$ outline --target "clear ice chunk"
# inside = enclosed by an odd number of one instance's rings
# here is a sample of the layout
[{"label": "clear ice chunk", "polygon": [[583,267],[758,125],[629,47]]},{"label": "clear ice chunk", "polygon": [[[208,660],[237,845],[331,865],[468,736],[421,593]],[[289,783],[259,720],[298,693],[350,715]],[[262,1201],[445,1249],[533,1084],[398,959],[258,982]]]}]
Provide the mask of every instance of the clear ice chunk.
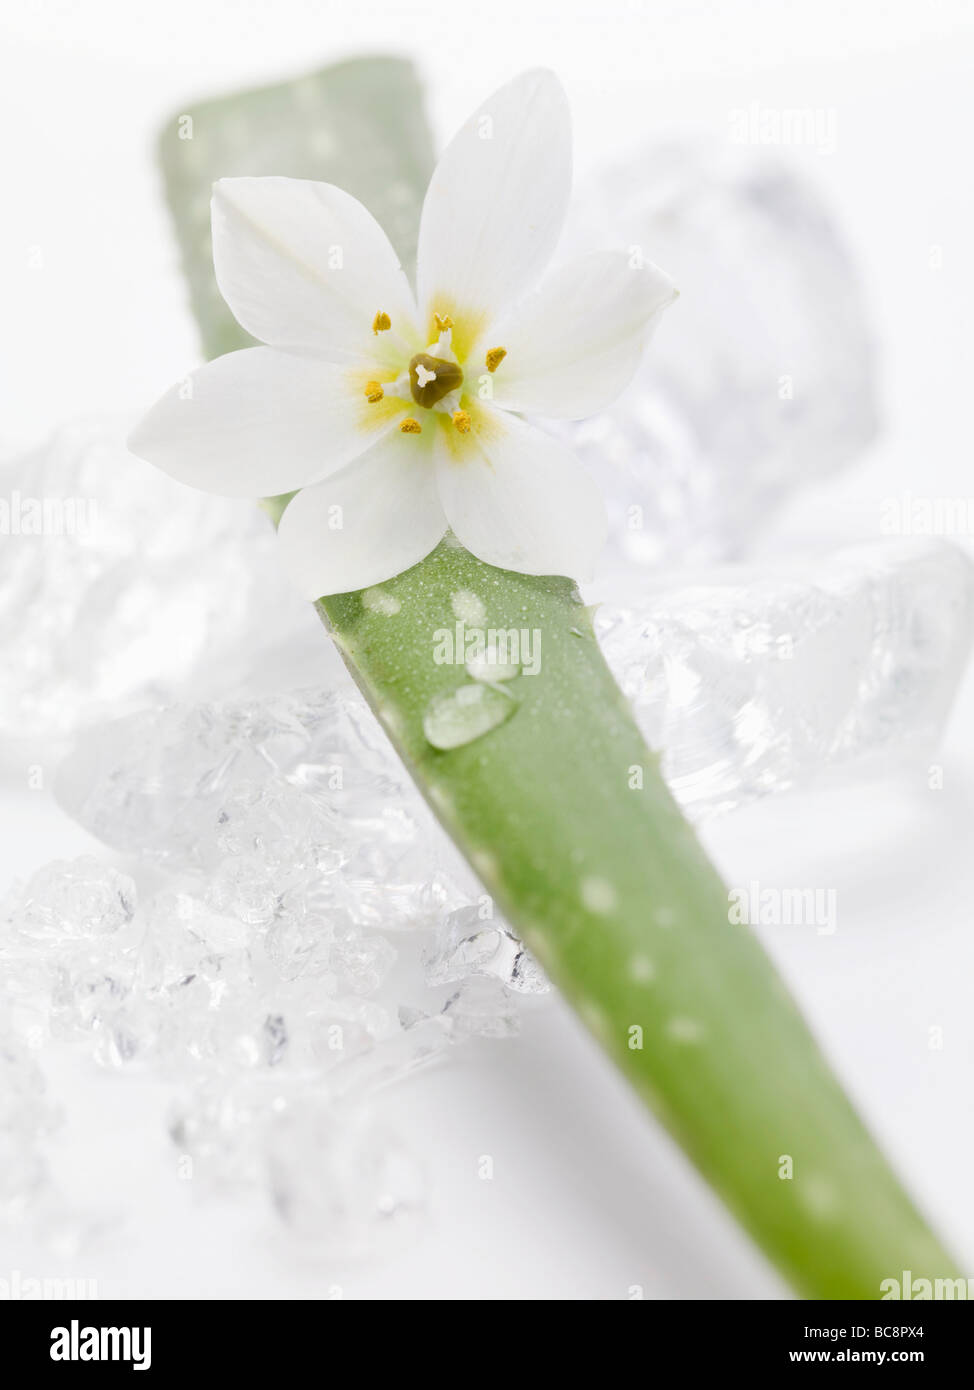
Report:
[{"label": "clear ice chunk", "polygon": [[[396,1022],[387,1017],[386,1026],[380,1035],[373,1033],[371,1045],[353,1048],[349,1053],[344,1065],[333,1070],[329,1076],[331,1093],[336,1096],[364,1096],[402,1082],[416,1073],[444,1059],[457,1039],[451,1036],[451,1028],[439,1014],[430,1015],[426,1010],[410,1005],[399,1004]],[[318,1037],[329,1038],[331,1033],[323,1033]]]},{"label": "clear ice chunk", "polygon": [[53,943],[104,936],[118,931],[131,921],[135,909],[136,887],[132,878],[89,856],[81,856],[71,861],[53,861],[35,872],[21,892],[19,902],[11,914],[11,924],[16,931],[33,940]]},{"label": "clear ice chunk", "polygon": [[613,407],[589,420],[563,428],[608,497],[610,517],[609,565],[700,565],[745,555],[774,507],[795,491],[847,465],[873,438],[877,429],[877,386],[871,327],[850,255],[812,185],[764,151],[690,141],[653,144],[623,165],[605,170],[581,190],[565,251],[600,245],[627,247],[634,266],[641,257],[664,268],[684,292],[664,317],[658,350],[652,346],[633,383]]},{"label": "clear ice chunk", "polygon": [[454,1042],[473,1037],[503,1039],[516,1036],[520,1031],[520,1017],[516,1003],[509,992],[498,979],[475,977],[463,983],[444,1005],[441,1016],[446,1021]]},{"label": "clear ice chunk", "polygon": [[136,946],[139,987],[149,998],[161,998],[182,987],[188,979],[214,980],[224,975],[228,963],[245,961],[253,933],[239,919],[217,914],[207,902],[186,892],[164,891],[157,894],[146,904],[142,919],[142,929]]},{"label": "clear ice chunk", "polygon": [[937,741],[968,657],[974,628],[974,565],[964,552],[947,542],[910,541],[881,543],[837,552],[810,570],[715,574],[710,581],[655,592],[630,608],[601,608],[595,623],[606,658],[633,706],[648,743],[662,754],[662,771],[677,799],[694,816],[731,809],[763,795],[807,783],[826,771],[854,762],[863,771],[872,755],[885,768],[926,755]]},{"label": "clear ice chunk", "polygon": [[[273,919],[281,904],[283,888],[263,866],[246,857],[225,859],[215,871],[206,890],[207,901],[218,912],[234,915],[241,921],[255,927],[267,926]],[[288,884],[294,883],[294,877],[288,875]]]},{"label": "clear ice chunk", "polygon": [[275,778],[263,783],[248,781],[237,783],[222,803],[217,816],[216,843],[226,855],[245,856],[271,877],[283,888],[312,874],[325,874],[339,868],[343,857],[339,844],[342,829],[335,818],[306,786],[293,787],[283,778]]},{"label": "clear ice chunk", "polygon": [[54,1036],[71,1038],[79,1034],[88,1034],[109,1024],[116,1016],[131,990],[135,973],[135,961],[120,955],[112,959],[99,951],[76,952],[54,964],[54,979],[50,997],[51,1029]]},{"label": "clear ice chunk", "polygon": [[540,966],[506,924],[493,918],[484,919],[481,906],[470,906],[451,912],[437,935],[436,941],[425,957],[427,983],[432,986],[455,983],[477,976],[493,977],[515,992],[536,994],[548,992],[550,986]]},{"label": "clear ice chunk", "polygon": [[89,730],[60,765],[54,792],[64,809],[104,843],[168,869],[209,877],[206,894],[213,909],[259,927],[270,926],[288,894],[299,889],[327,899],[327,908],[344,907],[358,926],[392,931],[434,926],[476,888],[471,873],[442,833],[400,764],[379,725],[358,695],[316,689],[249,701],[182,706],[130,716]]},{"label": "clear ice chunk", "polygon": [[364,933],[353,927],[339,928],[335,933],[330,955],[330,963],[342,990],[355,994],[370,994],[375,992],[386,978],[396,959],[396,949],[380,935]]},{"label": "clear ice chunk", "polygon": [[[470,884],[472,892],[474,880],[440,827],[430,818],[417,844],[409,850],[391,852],[374,842],[360,847],[342,873],[339,889],[353,919],[359,925],[387,931],[409,931],[435,927],[449,911],[468,899],[456,884],[458,879]],[[444,872],[438,865],[449,864],[449,872]]]},{"label": "clear ice chunk", "polygon": [[275,916],[263,937],[263,949],[277,974],[285,981],[316,979],[331,972],[332,960],[332,946],[335,936],[336,920],[348,916],[341,909],[329,912],[305,912],[295,905],[285,905]]},{"label": "clear ice chunk", "polygon": [[[255,801],[265,799],[256,816],[269,841],[259,848],[265,857],[273,857],[275,841],[295,841],[298,828],[307,831],[309,853],[328,839],[327,809],[312,787],[291,789],[285,778],[294,765],[317,756],[316,742],[326,726],[342,720],[344,698],[335,692],[321,691],[259,700],[171,707],[134,714],[88,730],[60,766],[54,792],[68,813],[111,847],[177,868],[204,868],[243,848],[249,834],[253,849]],[[282,780],[270,785],[275,772]]]},{"label": "clear ice chunk", "polygon": [[373,1000],[360,997],[336,997],[327,1001],[315,1000],[311,1008],[303,1017],[311,1056],[314,1061],[327,1069],[369,1053],[381,1041],[394,1035],[396,1026],[387,1008]]},{"label": "clear ice chunk", "polygon": [[[127,718],[94,734],[106,762],[92,766],[88,738],[61,786],[66,798],[108,838],[128,845],[133,818],[149,833],[148,880],[168,885],[135,899],[134,881],[90,856],[46,865],[0,909],[0,1009],[22,1029],[84,1048],[97,1067],[150,1069],[153,1076],[196,1083],[174,1108],[169,1131],[180,1152],[180,1170],[216,1188],[239,1187],[269,1195],[289,1238],[325,1255],[367,1253],[414,1228],[423,1207],[421,1176],[397,1139],[355,1117],[361,1100],[427,1066],[470,1037],[509,1037],[518,1028],[512,995],[493,977],[465,982],[437,1013],[395,1016],[400,989],[423,988],[418,940],[410,952],[405,932],[434,930],[464,898],[453,878],[455,856],[386,748],[372,745],[367,713],[316,693],[222,707],[169,710],[160,721],[162,746],[151,747],[153,719]],[[23,1100],[40,1094],[31,1070],[5,1072],[0,1057],[0,1215],[39,1222],[57,1204],[35,1117],[26,1133]],[[530,987],[530,960],[498,921],[498,967],[515,988]],[[392,930],[407,949],[399,952],[383,933]],[[340,752],[343,776],[332,776]],[[9,1076],[26,1081],[14,1092]]]},{"label": "clear ice chunk", "polygon": [[314,610],[295,593],[280,569],[272,526],[251,502],[213,497],[181,485],[127,451],[123,440],[132,421],[94,418],[65,424],[44,444],[0,466],[4,494],[22,499],[13,534],[5,536],[0,558],[0,643],[18,657],[0,666],[0,741],[38,738],[47,744],[95,721],[178,698],[205,699],[230,689],[256,694],[330,674],[345,681],[338,656],[323,642]]}]

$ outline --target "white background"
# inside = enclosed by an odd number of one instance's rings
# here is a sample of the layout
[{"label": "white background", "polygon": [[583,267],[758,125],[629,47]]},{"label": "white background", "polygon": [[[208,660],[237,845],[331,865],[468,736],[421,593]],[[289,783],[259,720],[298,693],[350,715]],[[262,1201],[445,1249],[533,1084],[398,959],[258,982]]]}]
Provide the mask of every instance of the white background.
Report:
[{"label": "white background", "polygon": [[[161,121],[195,98],[289,75],[363,50],[413,54],[429,86],[430,113],[441,141],[481,98],[517,70],[540,62],[558,70],[572,99],[580,171],[651,136],[692,129],[727,140],[731,111],[748,106],[835,108],[837,150],[775,150],[813,179],[837,213],[864,277],[884,354],[885,434],[880,444],[828,492],[801,498],[763,547],[782,552],[802,537],[875,538],[881,498],[907,488],[932,497],[970,495],[974,208],[970,153],[974,24],[964,3],[693,3],[646,0],[541,3],[230,3],[10,3],[3,7],[0,82],[4,209],[0,224],[0,434],[33,439],[74,414],[142,407],[195,362],[198,351],[149,149]],[[348,1297],[621,1298],[636,1284],[650,1297],[778,1297],[781,1286],[559,1004],[530,1013],[519,1042],[475,1048],[460,1065],[421,1077],[394,1098],[397,1120],[433,1154],[431,1224],[422,1241],[387,1264],[340,1270],[299,1267],[232,1207],[201,1209],[179,1182],[160,1118],[165,1097],[143,1081],[75,1086],[69,1073],[55,1081],[73,1097],[63,1183],[81,1199],[110,1202],[129,1217],[125,1232],[66,1271],[27,1241],[6,1239],[0,1271],[97,1277],[102,1296],[321,1296],[338,1282]],[[793,796],[713,824],[706,841],[731,881],[835,885],[841,914],[834,938],[781,927],[763,933],[846,1083],[920,1199],[974,1276],[972,945],[974,762],[974,686],[967,680],[943,749],[944,790],[930,792],[923,769],[912,784]],[[41,796],[5,790],[0,885],[51,858],[95,847]],[[478,1181],[477,1157],[494,1156],[496,1180]],[[944,1028],[944,1050],[928,1049],[929,1027]],[[942,269],[931,268],[931,247],[942,247]]]}]

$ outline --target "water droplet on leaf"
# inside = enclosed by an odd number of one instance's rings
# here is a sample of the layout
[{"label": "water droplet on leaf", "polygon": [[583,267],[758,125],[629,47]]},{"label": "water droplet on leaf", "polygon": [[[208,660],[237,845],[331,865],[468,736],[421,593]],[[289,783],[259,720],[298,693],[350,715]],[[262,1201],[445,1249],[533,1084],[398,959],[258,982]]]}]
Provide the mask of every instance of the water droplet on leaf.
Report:
[{"label": "water droplet on leaf", "polygon": [[482,650],[466,662],[466,672],[472,679],[483,682],[506,681],[514,679],[522,671],[520,662],[507,659],[510,655],[509,651],[503,649],[496,640],[487,643]]},{"label": "water droplet on leaf", "polygon": [[471,683],[433,697],[422,720],[424,734],[431,746],[444,750],[460,747],[481,737],[509,719],[518,706],[512,697],[496,687],[484,684]]}]

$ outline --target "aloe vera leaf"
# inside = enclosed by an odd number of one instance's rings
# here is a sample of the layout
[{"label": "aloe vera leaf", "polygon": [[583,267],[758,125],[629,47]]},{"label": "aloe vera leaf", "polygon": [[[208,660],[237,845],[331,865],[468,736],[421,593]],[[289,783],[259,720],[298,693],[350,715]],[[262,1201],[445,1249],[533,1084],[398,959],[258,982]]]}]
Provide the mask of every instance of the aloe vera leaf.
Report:
[{"label": "aloe vera leaf", "polygon": [[[425,561],[375,591],[326,598],[317,606],[343,657],[431,806],[495,898],[603,1046],[779,1270],[807,1297],[876,1299],[885,1277],[952,1277],[955,1263],[923,1221],[847,1099],[778,976],[748,928],[728,922],[728,893],[672,799],[595,642],[589,614],[569,580],[524,576],[486,566],[448,539]],[[174,146],[176,121],[162,137],[167,184],[207,351],[212,355],[247,342],[215,291],[203,224],[211,180],[230,174],[285,173],[343,183],[376,213],[408,262],[411,251],[402,222],[390,223],[388,149],[399,149],[398,175],[410,179],[416,216],[431,157],[416,84],[406,66],[393,60],[361,60],[285,85],[197,107],[194,138],[207,137],[189,159]],[[491,688],[490,712],[450,703],[456,691],[472,686],[462,667],[433,660],[438,631],[451,630],[472,596],[483,607],[483,626],[541,633],[541,669]],[[336,138],[349,129],[354,110],[355,144]],[[287,497],[265,504],[276,519]],[[446,701],[448,738],[440,737]]]},{"label": "aloe vera leaf", "polygon": [[[944,1278],[954,1264],[924,1224],[841,1090],[776,972],[748,927],[728,922],[728,894],[668,791],[599,650],[588,612],[567,580],[529,578],[494,569],[447,542],[421,564],[375,591],[326,599],[317,605],[354,675],[434,811],[581,1017],[739,1219],[799,1291],[813,1297],[879,1297],[881,1280],[907,1269]],[[463,609],[474,595],[485,608],[484,627],[541,632],[541,670],[503,683],[514,712],[490,731],[446,751],[432,746],[423,729],[430,709],[469,682],[462,667],[435,664],[435,633],[454,629],[456,594]],[[792,1161],[793,1177],[778,1177],[786,1156]]]}]

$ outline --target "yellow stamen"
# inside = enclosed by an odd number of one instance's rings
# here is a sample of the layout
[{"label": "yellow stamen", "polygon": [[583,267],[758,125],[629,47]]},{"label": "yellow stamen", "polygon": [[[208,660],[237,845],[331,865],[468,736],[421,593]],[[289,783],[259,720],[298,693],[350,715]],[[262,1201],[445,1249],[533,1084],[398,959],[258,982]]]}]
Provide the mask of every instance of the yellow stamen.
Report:
[{"label": "yellow stamen", "polygon": [[391,326],[391,320],[389,315],[382,311],[376,313],[372,326],[373,332],[376,336],[379,332],[390,330]]},{"label": "yellow stamen", "polygon": [[379,382],[374,380],[366,383],[365,392],[366,399],[371,403],[376,403],[382,400],[384,395],[383,388]]},{"label": "yellow stamen", "polygon": [[489,373],[494,373],[507,354],[507,350],[503,347],[497,347],[489,350],[486,355],[486,365]]},{"label": "yellow stamen", "polygon": [[454,322],[449,315],[441,315],[434,312],[434,319],[437,330],[441,333],[450,329],[454,326]]},{"label": "yellow stamen", "polygon": [[468,433],[471,428],[471,418],[468,412],[458,409],[452,413],[451,418],[458,432],[462,434]]},{"label": "yellow stamen", "polygon": [[401,421],[399,428],[401,432],[409,434],[420,434],[422,428],[419,422],[413,417],[407,417]]}]

